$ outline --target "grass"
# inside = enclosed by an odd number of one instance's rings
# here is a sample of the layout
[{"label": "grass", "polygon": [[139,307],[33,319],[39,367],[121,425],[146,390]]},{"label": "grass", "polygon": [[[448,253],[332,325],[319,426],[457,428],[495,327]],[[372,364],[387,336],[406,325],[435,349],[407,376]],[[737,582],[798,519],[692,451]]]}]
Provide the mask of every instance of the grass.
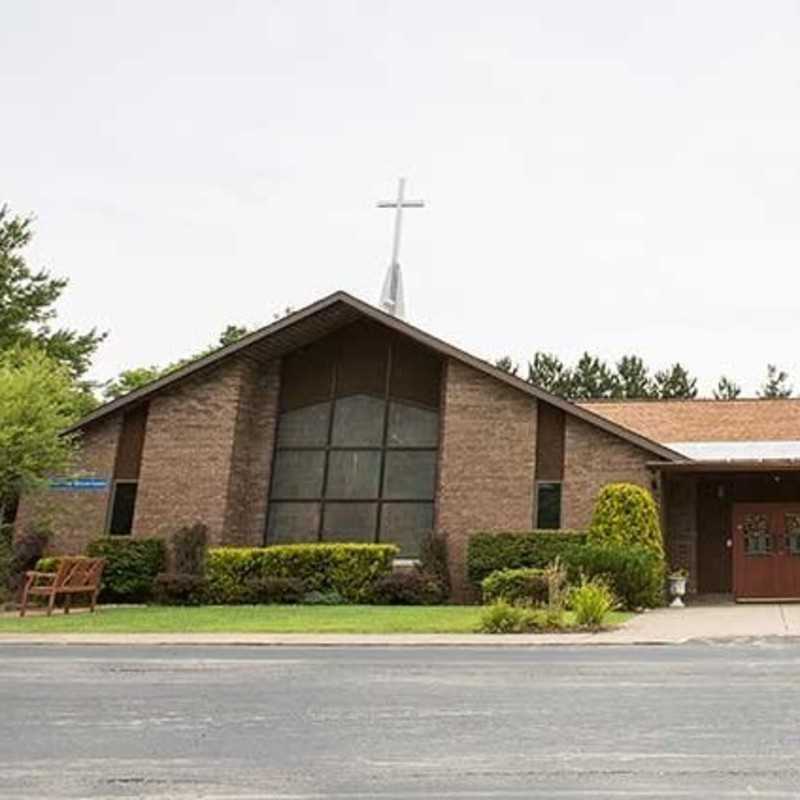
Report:
[{"label": "grass", "polygon": [[[95,614],[73,613],[67,616],[58,610],[49,618],[38,614],[21,619],[17,616],[0,617],[0,633],[301,633],[470,633],[476,631],[482,608],[474,606],[231,606],[100,608]],[[608,625],[618,625],[630,618],[631,614],[615,612],[609,616]]]}]

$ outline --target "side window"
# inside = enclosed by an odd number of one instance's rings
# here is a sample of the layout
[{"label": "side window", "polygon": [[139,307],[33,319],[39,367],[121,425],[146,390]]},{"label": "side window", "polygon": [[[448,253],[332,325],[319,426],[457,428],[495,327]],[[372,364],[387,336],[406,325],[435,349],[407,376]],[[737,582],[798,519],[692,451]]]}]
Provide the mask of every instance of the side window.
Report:
[{"label": "side window", "polygon": [[539,482],[537,486],[537,511],[536,528],[541,529],[557,529],[561,527],[561,494],[562,484],[558,482]]}]

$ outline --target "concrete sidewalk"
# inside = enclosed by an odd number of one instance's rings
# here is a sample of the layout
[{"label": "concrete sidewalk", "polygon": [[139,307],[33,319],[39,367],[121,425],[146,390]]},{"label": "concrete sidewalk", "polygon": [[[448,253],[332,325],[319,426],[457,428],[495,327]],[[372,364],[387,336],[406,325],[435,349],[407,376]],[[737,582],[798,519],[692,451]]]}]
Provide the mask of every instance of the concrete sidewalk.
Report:
[{"label": "concrete sidewalk", "polygon": [[82,633],[60,633],[0,634],[0,644],[77,644],[202,645],[327,646],[503,646],[677,644],[689,641],[752,639],[772,637],[800,637],[800,604],[771,604],[752,604],[699,605],[682,609],[663,608],[641,614],[616,629],[598,633],[501,635],[477,634],[391,634],[211,633],[144,633],[140,634]]}]

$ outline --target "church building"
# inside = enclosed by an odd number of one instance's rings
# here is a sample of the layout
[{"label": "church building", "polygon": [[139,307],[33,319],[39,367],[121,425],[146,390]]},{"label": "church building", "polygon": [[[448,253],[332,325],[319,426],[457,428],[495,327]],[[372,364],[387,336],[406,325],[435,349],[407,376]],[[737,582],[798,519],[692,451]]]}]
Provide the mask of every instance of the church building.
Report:
[{"label": "church building", "polygon": [[94,410],[72,428],[81,441],[78,477],[52,481],[49,489],[21,499],[17,529],[45,514],[54,531],[53,553],[79,553],[97,536],[168,537],[181,526],[203,521],[214,545],[259,546],[297,542],[389,542],[398,545],[401,560],[417,558],[421,538],[433,530],[446,536],[456,594],[464,591],[466,544],[472,531],[587,528],[598,491],[609,482],[629,481],[649,489],[659,501],[671,565],[688,567],[694,590],[748,597],[800,597],[800,401],[660,401],[576,404],[554,396],[346,293],[338,292]]}]

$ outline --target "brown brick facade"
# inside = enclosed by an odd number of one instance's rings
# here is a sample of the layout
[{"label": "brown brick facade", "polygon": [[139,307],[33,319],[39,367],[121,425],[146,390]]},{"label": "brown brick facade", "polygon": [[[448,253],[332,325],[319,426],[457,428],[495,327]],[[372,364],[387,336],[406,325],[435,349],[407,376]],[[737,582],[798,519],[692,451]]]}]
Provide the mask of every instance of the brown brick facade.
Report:
[{"label": "brown brick facade", "polygon": [[134,525],[134,536],[167,536],[182,526],[198,521],[208,526],[211,544],[260,544],[263,538],[268,473],[277,397],[278,366],[263,367],[240,358],[220,365],[212,372],[181,385],[151,401],[144,447]]},{"label": "brown brick facade", "polygon": [[89,541],[102,535],[105,529],[107,509],[121,418],[119,414],[92,424],[84,430],[74,472],[79,475],[103,478],[109,480],[109,490],[74,491],[52,490],[45,487],[22,498],[19,507],[16,524],[18,534],[32,524],[44,523],[53,531],[54,537],[49,546],[50,552],[64,554],[77,554],[82,552]]},{"label": "brown brick facade", "polygon": [[640,485],[652,491],[652,475],[646,464],[653,459],[653,455],[618,437],[606,432],[572,416],[567,414],[565,429],[564,483],[562,489],[562,528],[585,529],[590,522],[596,497],[603,486],[615,482],[628,482]]},{"label": "brown brick facade", "polygon": [[466,548],[469,534],[477,530],[504,529],[528,529],[532,526],[536,427],[536,400],[455,360],[448,360],[443,395],[442,431],[439,464],[436,522],[438,530],[447,536],[453,584],[457,596],[463,596],[466,590],[465,573]]}]

